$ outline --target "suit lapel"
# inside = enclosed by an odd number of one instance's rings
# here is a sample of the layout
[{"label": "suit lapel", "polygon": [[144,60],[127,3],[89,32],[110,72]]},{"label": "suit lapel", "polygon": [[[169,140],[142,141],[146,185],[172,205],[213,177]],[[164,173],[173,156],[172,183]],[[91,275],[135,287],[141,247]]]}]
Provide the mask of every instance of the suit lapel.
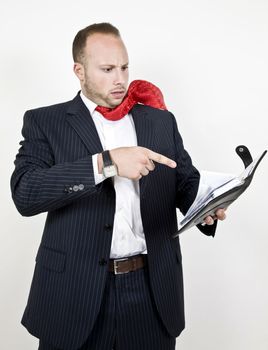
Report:
[{"label": "suit lapel", "polygon": [[[151,120],[149,119],[148,114],[144,109],[145,108],[141,105],[135,105],[131,111],[132,116],[134,121],[137,137],[137,142],[138,146],[145,147],[151,150],[155,149],[154,148],[153,143],[153,124]],[[150,173],[149,175],[141,178],[140,183],[140,195],[141,199],[144,196],[146,188],[150,179]]]},{"label": "suit lapel", "polygon": [[97,132],[94,122],[87,108],[78,94],[74,99],[72,104],[67,111],[67,120],[69,124],[73,127],[82,140],[89,152],[89,154],[94,154],[102,152],[103,150],[100,139]]}]

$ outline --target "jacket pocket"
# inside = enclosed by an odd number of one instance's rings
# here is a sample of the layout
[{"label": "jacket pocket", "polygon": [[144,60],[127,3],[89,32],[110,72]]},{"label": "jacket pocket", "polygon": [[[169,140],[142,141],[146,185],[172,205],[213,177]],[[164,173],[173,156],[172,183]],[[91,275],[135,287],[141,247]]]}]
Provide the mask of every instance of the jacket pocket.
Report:
[{"label": "jacket pocket", "polygon": [[41,266],[47,269],[57,272],[62,272],[65,270],[66,260],[66,254],[63,252],[55,250],[52,249],[44,246],[40,246],[36,257],[36,263]]}]

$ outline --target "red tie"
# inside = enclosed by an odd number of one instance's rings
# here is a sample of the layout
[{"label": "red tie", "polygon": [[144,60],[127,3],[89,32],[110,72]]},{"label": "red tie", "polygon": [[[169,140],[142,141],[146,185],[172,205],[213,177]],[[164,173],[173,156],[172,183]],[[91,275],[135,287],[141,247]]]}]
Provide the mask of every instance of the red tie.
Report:
[{"label": "red tie", "polygon": [[135,104],[140,103],[156,108],[163,109],[167,109],[164,102],[163,96],[159,88],[149,82],[142,80],[133,80],[129,86],[127,94],[121,104],[114,108],[113,109],[101,106],[97,106],[96,110],[102,114],[105,118],[109,120],[116,121],[122,119],[131,109]]}]

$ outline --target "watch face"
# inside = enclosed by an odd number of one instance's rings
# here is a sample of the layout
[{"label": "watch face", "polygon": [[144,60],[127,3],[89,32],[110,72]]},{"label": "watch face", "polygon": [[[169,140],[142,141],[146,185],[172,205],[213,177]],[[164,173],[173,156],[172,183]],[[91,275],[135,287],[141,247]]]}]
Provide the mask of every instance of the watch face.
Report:
[{"label": "watch face", "polygon": [[114,165],[107,166],[103,168],[103,174],[105,178],[113,177],[113,176],[117,175],[117,170],[115,165],[113,164]]}]

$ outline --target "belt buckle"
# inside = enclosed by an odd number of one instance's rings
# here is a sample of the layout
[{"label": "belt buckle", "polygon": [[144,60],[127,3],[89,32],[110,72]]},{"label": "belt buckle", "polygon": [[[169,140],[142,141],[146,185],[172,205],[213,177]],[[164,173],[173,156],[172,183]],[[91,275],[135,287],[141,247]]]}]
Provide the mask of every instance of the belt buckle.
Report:
[{"label": "belt buckle", "polygon": [[129,259],[127,258],[120,258],[118,259],[114,259],[113,263],[114,269],[114,274],[116,275],[128,273],[130,271],[120,272],[117,271],[118,267],[117,263],[122,261],[126,261]]}]

